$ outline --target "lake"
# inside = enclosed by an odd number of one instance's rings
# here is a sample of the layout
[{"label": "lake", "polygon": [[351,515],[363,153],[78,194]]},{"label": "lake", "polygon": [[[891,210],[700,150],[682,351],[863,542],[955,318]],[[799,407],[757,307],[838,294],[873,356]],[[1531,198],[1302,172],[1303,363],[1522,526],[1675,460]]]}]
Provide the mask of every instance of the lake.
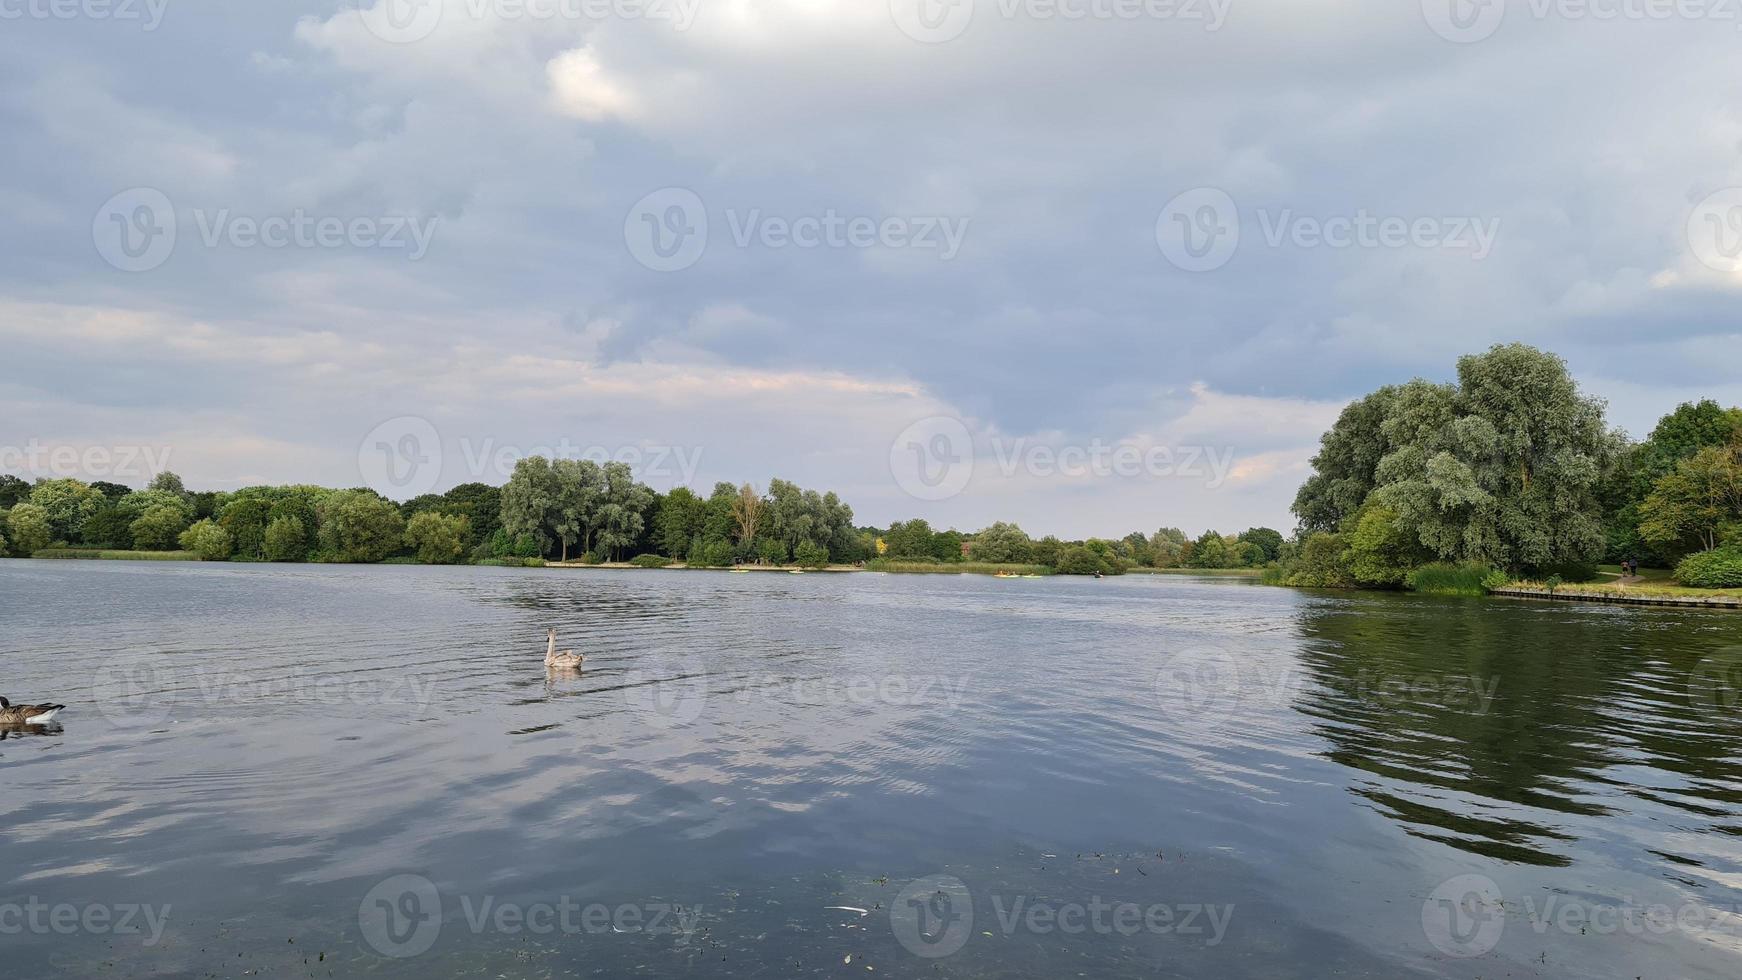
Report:
[{"label": "lake", "polygon": [[[0,949],[10,976],[747,977],[1735,977],[1742,972],[1742,616],[1717,612],[1299,591],[1181,576],[1019,580],[958,576],[0,561],[0,694],[70,704],[58,732],[6,732],[0,743]],[[584,672],[546,673],[544,630],[587,655]]]}]

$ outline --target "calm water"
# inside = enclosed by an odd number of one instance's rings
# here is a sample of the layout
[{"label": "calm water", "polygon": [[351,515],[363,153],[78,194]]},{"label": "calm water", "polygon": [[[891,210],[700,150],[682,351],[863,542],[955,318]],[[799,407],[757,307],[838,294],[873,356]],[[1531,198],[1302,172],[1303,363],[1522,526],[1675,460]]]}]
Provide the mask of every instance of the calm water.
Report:
[{"label": "calm water", "polygon": [[[71,704],[61,731],[0,740],[0,949],[7,976],[770,977],[1735,977],[1742,969],[1742,713],[1734,697],[1742,618],[1722,613],[1306,593],[1228,581],[1136,576],[1108,580],[101,563],[0,562],[0,693]],[[544,630],[588,654],[584,673],[548,674],[541,665]]]}]

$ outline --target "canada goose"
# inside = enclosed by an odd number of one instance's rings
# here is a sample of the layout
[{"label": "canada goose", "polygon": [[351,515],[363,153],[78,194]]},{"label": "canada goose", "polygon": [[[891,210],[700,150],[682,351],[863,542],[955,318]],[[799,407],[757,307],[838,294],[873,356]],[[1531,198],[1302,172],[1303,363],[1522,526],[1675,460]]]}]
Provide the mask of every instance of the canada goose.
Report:
[{"label": "canada goose", "polygon": [[13,706],[8,699],[0,696],[0,724],[46,725],[52,723],[66,706],[59,704],[46,704]]},{"label": "canada goose", "polygon": [[556,632],[553,628],[548,631],[547,637],[548,641],[545,659],[545,666],[552,667],[580,668],[584,659],[584,655],[577,654],[570,650],[560,652],[556,650]]}]

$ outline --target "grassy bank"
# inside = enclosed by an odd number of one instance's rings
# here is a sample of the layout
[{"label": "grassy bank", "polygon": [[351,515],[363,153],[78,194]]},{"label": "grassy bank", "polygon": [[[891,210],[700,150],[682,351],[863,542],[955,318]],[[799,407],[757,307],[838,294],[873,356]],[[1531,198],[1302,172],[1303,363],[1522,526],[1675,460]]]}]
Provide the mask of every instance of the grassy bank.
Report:
[{"label": "grassy bank", "polygon": [[867,563],[866,570],[906,574],[948,574],[1015,575],[1052,575],[1052,569],[1044,565],[977,562],[925,562],[882,559],[875,559]]},{"label": "grassy bank", "polygon": [[[1662,578],[1639,583],[1625,584],[1609,581],[1556,585],[1556,591],[1622,596],[1638,596],[1687,599],[1716,598],[1742,599],[1742,588],[1714,589],[1693,588],[1676,585],[1666,575]],[[1548,590],[1546,583],[1538,581],[1519,581],[1511,584],[1519,588]]]},{"label": "grassy bank", "polygon": [[1255,568],[1202,569],[1196,568],[1156,568],[1140,566],[1128,569],[1126,574],[1147,574],[1226,577],[1259,578],[1263,573],[1263,569]]},{"label": "grassy bank", "polygon": [[51,548],[36,551],[30,557],[40,559],[132,560],[137,561],[199,561],[200,555],[192,551],[145,551],[68,548]]}]

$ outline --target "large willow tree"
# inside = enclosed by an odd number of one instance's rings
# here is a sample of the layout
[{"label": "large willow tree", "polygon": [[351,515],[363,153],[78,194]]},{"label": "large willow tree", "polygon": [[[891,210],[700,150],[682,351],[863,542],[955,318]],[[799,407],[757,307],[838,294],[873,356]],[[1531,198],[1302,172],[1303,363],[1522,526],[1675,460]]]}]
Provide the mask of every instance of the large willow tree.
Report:
[{"label": "large willow tree", "polygon": [[1419,380],[1377,392],[1351,406],[1324,440],[1313,476],[1301,490],[1294,508],[1307,531],[1341,526],[1368,499],[1396,513],[1398,527],[1440,559],[1482,562],[1510,569],[1534,569],[1598,559],[1606,545],[1599,486],[1624,444],[1623,436],[1606,430],[1603,401],[1581,394],[1560,358],[1518,343],[1459,359],[1457,385],[1441,385]]}]

